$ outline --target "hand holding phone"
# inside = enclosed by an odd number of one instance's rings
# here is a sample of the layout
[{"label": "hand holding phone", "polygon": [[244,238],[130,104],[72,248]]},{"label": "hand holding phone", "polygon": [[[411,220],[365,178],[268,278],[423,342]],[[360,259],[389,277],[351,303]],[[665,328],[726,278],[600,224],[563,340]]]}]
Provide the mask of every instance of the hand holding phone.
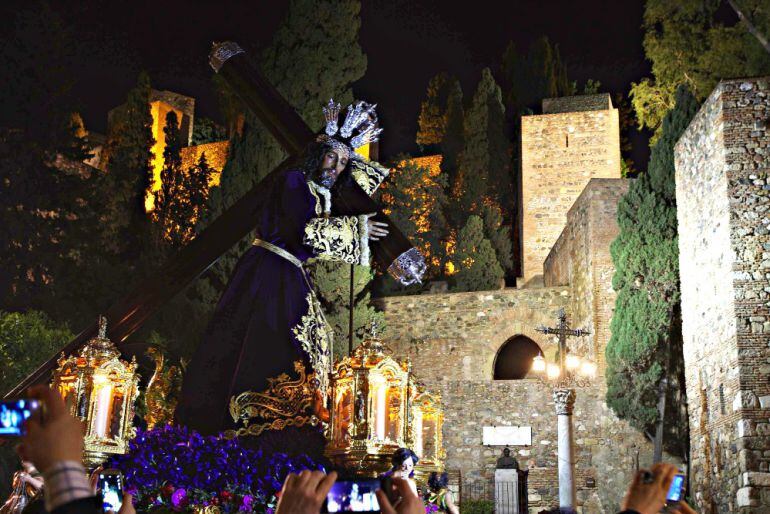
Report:
[{"label": "hand holding phone", "polygon": [[684,474],[679,473],[675,475],[672,481],[666,496],[666,500],[667,504],[678,503],[683,499],[684,495],[685,478],[686,478]]},{"label": "hand holding phone", "polygon": [[290,473],[285,480],[276,509],[276,514],[318,514],[332,485],[336,480],[337,474],[331,471],[328,475],[321,471],[304,470],[299,474]]},{"label": "hand holding phone", "polygon": [[100,493],[102,498],[104,512],[109,511],[118,512],[122,505],[123,495],[123,477],[121,472],[115,469],[108,469],[99,473],[97,484],[97,489]]},{"label": "hand holding phone", "polygon": [[367,513],[380,513],[380,507],[376,495],[376,491],[381,488],[381,481],[378,479],[366,478],[362,479],[338,481],[333,484],[327,495],[323,508],[321,512],[326,513],[352,512]]}]

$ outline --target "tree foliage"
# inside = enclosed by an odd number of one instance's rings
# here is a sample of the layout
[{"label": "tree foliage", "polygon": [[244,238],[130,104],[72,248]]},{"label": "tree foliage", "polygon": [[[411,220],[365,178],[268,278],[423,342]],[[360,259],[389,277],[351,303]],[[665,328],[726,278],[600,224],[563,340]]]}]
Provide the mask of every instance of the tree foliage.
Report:
[{"label": "tree foliage", "polygon": [[152,116],[150,110],[150,93],[151,89],[149,76],[143,72],[138,77],[137,84],[128,94],[127,101],[115,110],[112,117],[107,152],[108,158],[107,173],[103,178],[102,190],[109,191],[109,196],[105,198],[105,230],[103,243],[115,253],[136,258],[139,255],[143,240],[146,236],[149,220],[145,208],[145,197],[151,185],[153,156],[151,150],[154,140],[152,133]]},{"label": "tree foliage", "polygon": [[29,311],[25,313],[0,311],[0,360],[4,363],[0,370],[0,390],[4,393],[16,386],[24,378],[49,358],[55,355],[74,336],[67,327],[58,325],[45,314],[39,311]]},{"label": "tree foliage", "polygon": [[[612,335],[606,349],[607,371],[607,402],[617,415],[649,435],[659,420],[657,405],[660,382],[665,373],[673,385],[669,392],[678,413],[666,418],[669,432],[687,428],[687,419],[681,417],[684,389],[679,304],[680,300],[678,246],[673,147],[698,109],[698,102],[683,86],[676,93],[676,107],[664,117],[661,137],[652,150],[648,171],[633,182],[618,206],[619,235],[611,246],[611,253],[616,270],[612,284],[617,293],[616,307],[611,323]],[[665,441],[672,452],[681,437],[672,437]]]},{"label": "tree foliage", "polygon": [[192,141],[192,146],[227,140],[227,130],[209,118],[205,117],[195,117],[193,126]]},{"label": "tree foliage", "polygon": [[444,71],[431,78],[428,84],[426,99],[422,102],[418,120],[418,130],[415,142],[422,147],[434,147],[443,141],[446,129],[447,119],[447,105],[449,94],[454,83]]},{"label": "tree foliage", "polygon": [[161,188],[157,194],[156,207],[153,213],[159,238],[172,248],[177,249],[187,243],[194,237],[196,221],[203,215],[208,197],[212,171],[206,160],[204,151],[197,163],[188,169],[183,169],[181,155],[183,140],[176,114],[172,111],[167,114],[164,131],[166,143],[164,151],[164,167],[161,173]]},{"label": "tree foliage", "polygon": [[[427,258],[428,270],[424,278],[428,279],[442,276],[447,262],[447,244],[450,236],[448,224],[444,212],[447,201],[445,193],[446,183],[442,174],[433,177],[428,167],[420,166],[407,155],[400,155],[395,161],[395,165],[387,181],[383,184],[378,192],[378,199],[387,210],[391,220],[402,232]],[[386,277],[386,288],[387,292],[401,289],[392,278]]]},{"label": "tree foliage", "polygon": [[99,246],[93,237],[100,225],[95,205],[100,200],[95,185],[99,175],[79,163],[89,156],[81,120],[76,113],[78,106],[73,87],[77,78],[73,70],[75,37],[46,3],[36,3],[16,12],[12,30],[5,34],[4,45],[0,46],[0,74],[4,88],[0,104],[0,167],[3,171],[3,179],[0,183],[0,290],[0,309],[21,310],[32,308],[56,310],[56,319],[61,319],[70,299],[74,296],[71,278],[87,273],[89,257]]},{"label": "tree foliage", "polygon": [[469,109],[465,116],[464,139],[464,148],[459,160],[459,175],[453,191],[454,195],[459,201],[464,213],[479,212],[481,205],[481,200],[489,194],[498,201],[505,199],[510,201],[511,187],[511,179],[509,171],[510,157],[508,149],[509,145],[505,129],[505,117],[500,90],[489,69],[485,68]]},{"label": "tree foliage", "polygon": [[[644,20],[644,46],[646,57],[652,64],[652,76],[632,85],[631,94],[632,102],[640,127],[646,127],[657,131],[651,145],[659,135],[663,118],[668,111],[674,107],[677,87],[682,84],[686,84],[700,102],[711,92],[719,80],[733,78],[762,75],[770,72],[770,56],[741,21],[727,25],[719,21],[721,1],[685,0],[674,2],[663,0],[648,0],[645,5]],[[765,0],[743,0],[739,3],[743,11],[756,27],[766,35],[770,32],[770,4]]]},{"label": "tree foliage", "polygon": [[455,276],[457,291],[473,291],[499,289],[504,276],[504,272],[499,263],[494,249],[488,239],[484,237],[484,222],[478,215],[470,215],[466,224],[458,233],[457,246],[453,258],[455,269],[459,270]]}]

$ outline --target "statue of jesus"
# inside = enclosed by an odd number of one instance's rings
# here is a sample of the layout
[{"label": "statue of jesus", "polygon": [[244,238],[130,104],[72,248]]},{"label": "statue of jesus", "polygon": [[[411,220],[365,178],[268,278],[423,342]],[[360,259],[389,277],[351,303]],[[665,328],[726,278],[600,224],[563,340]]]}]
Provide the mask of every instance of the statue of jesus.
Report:
[{"label": "statue of jesus", "polygon": [[[382,129],[378,128],[374,106],[361,101],[349,106],[343,127],[338,126],[339,105],[331,101],[324,109],[327,129],[309,146],[295,168],[269,177],[256,213],[258,235],[250,249],[241,257],[217,306],[212,319],[186,373],[176,418],[178,422],[207,434],[237,428],[239,424],[276,428],[302,425],[312,416],[322,419],[331,367],[331,332],[305,269],[305,264],[311,257],[367,266],[370,259],[369,242],[388,236],[387,225],[370,219],[373,214],[333,217],[331,188],[343,172],[371,195],[389,174],[388,169],[355,153],[355,148],[376,141]],[[299,379],[289,376],[295,369],[301,373]],[[303,383],[302,377],[312,377],[312,384]],[[315,396],[309,408],[308,390]]]}]

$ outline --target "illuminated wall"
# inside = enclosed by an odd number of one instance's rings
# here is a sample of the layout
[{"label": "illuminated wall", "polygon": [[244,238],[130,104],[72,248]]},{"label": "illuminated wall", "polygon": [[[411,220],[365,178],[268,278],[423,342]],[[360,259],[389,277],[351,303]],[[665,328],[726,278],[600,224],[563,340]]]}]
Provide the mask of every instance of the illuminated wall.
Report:
[{"label": "illuminated wall", "polygon": [[222,170],[226,164],[229,154],[230,142],[226,140],[183,148],[181,152],[182,164],[182,168],[186,170],[194,166],[199,162],[201,155],[205,154],[208,165],[215,171],[212,173],[210,185],[213,186],[219,185]]}]

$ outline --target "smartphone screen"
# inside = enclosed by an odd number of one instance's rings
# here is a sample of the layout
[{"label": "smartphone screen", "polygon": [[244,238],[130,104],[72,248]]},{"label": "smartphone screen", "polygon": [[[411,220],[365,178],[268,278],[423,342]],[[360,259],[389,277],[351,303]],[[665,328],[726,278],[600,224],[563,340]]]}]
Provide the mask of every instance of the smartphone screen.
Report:
[{"label": "smartphone screen", "polygon": [[681,474],[677,474],[673,479],[670,487],[666,497],[667,502],[678,502],[682,500],[685,481],[685,475]]},{"label": "smartphone screen", "polygon": [[23,435],[24,431],[23,429],[24,421],[28,419],[39,407],[39,401],[30,399],[16,399],[14,400],[0,402],[0,436],[5,437],[14,437]]},{"label": "smartphone screen", "polygon": [[119,510],[122,504],[123,492],[123,481],[121,472],[107,470],[100,473],[97,487],[101,493],[103,501],[103,509],[105,512],[109,510],[116,512]]},{"label": "smartphone screen", "polygon": [[380,479],[360,479],[362,480],[342,481],[338,481],[334,483],[327,496],[324,512],[332,513],[343,512],[353,512],[376,513],[381,511],[376,497],[375,491],[380,488]]}]

